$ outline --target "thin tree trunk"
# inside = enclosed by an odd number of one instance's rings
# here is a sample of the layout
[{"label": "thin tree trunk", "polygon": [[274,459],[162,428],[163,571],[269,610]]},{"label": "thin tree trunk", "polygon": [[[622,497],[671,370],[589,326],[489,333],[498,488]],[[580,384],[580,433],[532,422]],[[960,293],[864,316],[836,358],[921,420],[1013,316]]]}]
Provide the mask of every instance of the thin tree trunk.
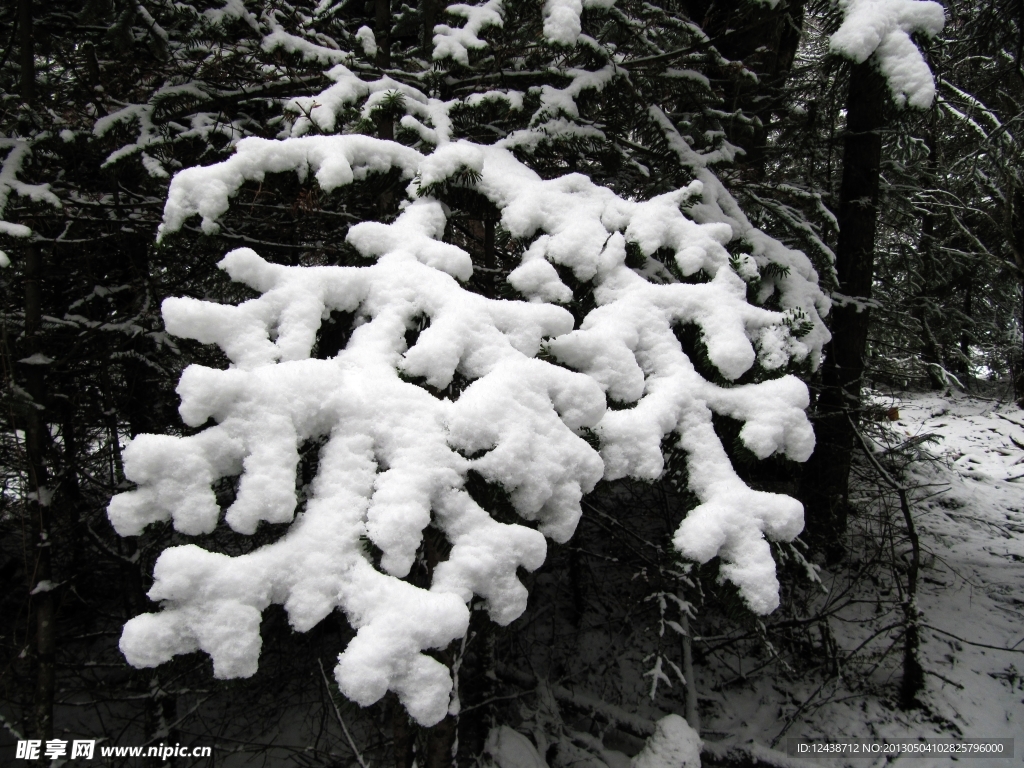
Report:
[{"label": "thin tree trunk", "polygon": [[[701,729],[698,702],[698,697],[694,669],[692,647],[692,636],[690,630],[689,616],[682,611],[680,624],[685,633],[682,638],[683,675],[685,679],[685,686],[686,690],[684,715],[687,722],[693,730],[699,734]],[[680,593],[680,599],[686,599]]]},{"label": "thin tree trunk", "polygon": [[849,84],[839,218],[840,228],[836,264],[840,293],[847,297],[845,302],[834,307],[831,327],[833,338],[827,348],[822,374],[822,388],[817,402],[815,451],[805,467],[801,492],[806,508],[806,528],[810,543],[832,561],[842,556],[841,538],[847,526],[847,497],[854,432],[850,415],[856,415],[860,407],[860,392],[865,365],[869,312],[864,302],[870,299],[874,269],[874,254],[881,157],[881,129],[884,125],[885,83],[870,61],[852,67]]},{"label": "thin tree trunk", "polygon": [[496,694],[495,652],[496,628],[485,611],[474,605],[470,618],[469,638],[459,671],[459,697],[461,710],[458,719],[457,763],[464,768],[475,766],[484,749],[487,735],[494,723],[494,707],[493,700]]},{"label": "thin tree trunk", "polygon": [[[913,312],[915,318],[921,327],[922,350],[921,355],[926,367],[930,389],[941,390],[946,386],[945,377],[939,368],[942,364],[941,347],[936,338],[928,318],[934,313],[930,312],[928,281],[934,279],[938,271],[935,263],[934,250],[936,214],[929,208],[923,216],[918,250],[921,258],[922,280],[922,287]],[[929,150],[927,166],[930,183],[935,180],[937,167],[937,143],[935,133],[937,108],[933,107],[931,125],[925,137],[925,142]]]},{"label": "thin tree trunk", "polygon": [[455,767],[458,748],[458,717],[449,714],[440,722],[426,730],[425,768],[451,768]]},{"label": "thin tree trunk", "polygon": [[[391,23],[391,0],[375,0],[375,40],[377,45],[376,64],[382,70],[390,69],[391,65],[390,37]],[[378,135],[381,139],[394,140],[394,122],[390,116],[380,118],[378,125]]]},{"label": "thin tree trunk", "polygon": [[[41,413],[45,399],[44,365],[33,364],[25,366],[25,387],[31,399],[27,412],[26,429],[26,450],[28,463],[30,496],[27,510],[31,518],[33,562],[31,570],[30,603],[33,632],[33,653],[36,669],[35,689],[33,693],[31,723],[34,735],[42,741],[53,738],[53,707],[55,684],[56,609],[52,587],[52,561],[51,500],[45,456],[44,422]],[[25,357],[32,357],[40,352],[39,332],[41,328],[42,302],[40,283],[42,256],[38,245],[29,243],[25,251],[24,294],[25,310]],[[32,0],[19,0],[20,56],[22,101],[31,107],[35,100],[35,74]]]},{"label": "thin tree trunk", "polygon": [[428,61],[432,60],[434,27],[436,24],[438,8],[438,0],[422,0],[423,36],[422,46],[423,48],[423,57]]},{"label": "thin tree trunk", "polygon": [[390,693],[391,703],[391,720],[394,751],[394,768],[412,768],[415,761],[415,740],[417,727],[411,720],[396,695]]},{"label": "thin tree trunk", "polygon": [[920,542],[913,517],[908,490],[889,473],[875,456],[863,436],[851,421],[851,426],[869,462],[874,467],[882,481],[897,492],[911,550],[911,559],[908,569],[907,594],[902,595],[905,620],[903,672],[900,689],[900,707],[905,710],[918,707],[917,696],[924,687],[924,672],[920,662],[920,612],[917,605],[917,589],[920,566]]},{"label": "thin tree trunk", "polygon": [[30,105],[35,101],[35,78],[32,0],[19,0],[18,13],[18,20],[20,36],[20,59],[21,93],[23,102]]},{"label": "thin tree trunk", "polygon": [[[1019,280],[1021,284],[1021,325],[1024,326],[1024,189],[1014,186],[1011,180],[1010,190],[1006,196],[1008,201],[1007,210],[1007,239],[1010,245]],[[1012,373],[1017,406],[1024,409],[1024,345],[1022,345],[1016,371]]]},{"label": "thin tree trunk", "polygon": [[[41,413],[45,399],[44,365],[29,364],[24,366],[25,389],[32,399],[27,410],[25,442],[28,464],[30,493],[27,506],[31,521],[33,560],[31,570],[30,595],[33,631],[33,655],[36,667],[36,681],[32,707],[32,729],[36,737],[45,740],[53,737],[53,705],[55,685],[56,609],[53,590],[51,508],[52,493],[48,486],[48,471],[45,460],[45,426]],[[25,353],[30,358],[40,353],[39,335],[42,313],[40,278],[42,258],[39,246],[30,243],[25,250],[24,294],[25,312]]]},{"label": "thin tree trunk", "polygon": [[973,296],[974,282],[969,271],[965,277],[966,286],[962,306],[962,323],[959,343],[960,353],[960,359],[956,367],[958,373],[965,376],[969,374],[970,368],[970,348],[972,339],[971,328],[973,324]]}]

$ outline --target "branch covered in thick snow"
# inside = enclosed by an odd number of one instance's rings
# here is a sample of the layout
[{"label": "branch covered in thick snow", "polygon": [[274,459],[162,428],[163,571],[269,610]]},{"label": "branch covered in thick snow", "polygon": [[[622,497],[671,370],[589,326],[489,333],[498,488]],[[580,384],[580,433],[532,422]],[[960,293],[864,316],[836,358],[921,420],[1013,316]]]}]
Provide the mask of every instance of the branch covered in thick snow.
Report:
[{"label": "branch covered in thick snow", "polygon": [[251,137],[240,141],[235,154],[227,160],[213,166],[186,169],[175,175],[164,209],[164,221],[159,230],[161,238],[166,231],[176,231],[189,216],[201,214],[203,231],[209,233],[218,231],[217,219],[228,210],[230,200],[246,181],[262,181],[266,173],[295,171],[303,181],[311,171],[322,188],[327,192],[365,177],[368,173],[386,171],[393,167],[401,168],[404,176],[411,178],[421,157],[416,151],[393,142],[385,142],[368,136],[322,136],[306,137],[282,142]]},{"label": "branch covered in thick snow", "polygon": [[[178,530],[192,535],[212,531],[221,515],[210,486],[220,477],[242,473],[236,499],[224,516],[228,526],[250,535],[260,522],[293,524],[281,541],[234,559],[189,546],[168,549],[157,562],[152,598],[163,602],[163,611],[131,620],[120,643],[131,663],[149,667],[198,648],[212,655],[218,677],[248,676],[255,671],[260,649],[259,616],[271,601],[284,605],[294,628],[305,632],[338,607],[359,632],[339,659],[336,675],[343,693],[365,706],[394,689],[412,715],[425,724],[439,721],[447,711],[451,681],[444,666],[420,652],[444,647],[467,630],[469,599],[482,595],[494,620],[506,624],[526,609],[526,594],[515,569],[535,570],[544,560],[544,536],[528,527],[496,523],[463,489],[469,470],[505,488],[520,514],[560,541],[570,536],[580,515],[580,498],[601,478],[601,459],[574,431],[596,424],[605,408],[599,387],[584,376],[533,359],[543,338],[571,329],[571,315],[553,306],[493,301],[468,293],[450,276],[425,264],[443,244],[431,238],[445,221],[438,203],[423,202],[411,207],[389,233],[374,225],[350,239],[368,256],[394,240],[402,244],[366,268],[290,268],[268,264],[246,248],[229,254],[220,266],[264,295],[237,308],[187,299],[168,299],[163,310],[170,333],[219,344],[235,365],[225,372],[192,365],[179,383],[182,418],[194,427],[213,417],[218,424],[192,437],[139,436],[125,451],[126,473],[140,489],[114,497],[108,514],[121,535],[137,535],[147,523],[171,518]],[[332,310],[357,313],[361,320],[346,348],[333,360],[308,359],[321,318]],[[404,582],[428,525],[441,529],[453,547],[426,591]],[[296,518],[295,479],[300,443],[325,438],[309,502]],[[455,403],[402,378],[415,377],[443,389],[458,370],[473,382]],[[408,350],[404,334],[425,315],[431,324]],[[373,567],[364,538],[381,550],[380,571]]]},{"label": "branch covered in thick snow", "polygon": [[906,103],[919,108],[928,108],[934,99],[935,87],[933,76],[921,53],[910,37],[913,32],[935,37],[943,29],[945,20],[943,6],[931,0],[838,0],[844,16],[843,25],[831,36],[831,49],[858,63],[863,62],[874,55],[880,70],[885,75],[894,98],[900,106]]},{"label": "branch covered in thick snow", "polygon": [[447,7],[446,12],[451,15],[464,17],[467,21],[460,27],[453,27],[446,24],[435,25],[433,39],[434,49],[432,55],[433,59],[440,60],[450,57],[464,66],[469,66],[468,51],[471,49],[478,50],[486,47],[486,42],[477,37],[485,27],[492,26],[503,27],[502,0],[489,0],[478,6],[463,4],[455,4]]},{"label": "branch covered in thick snow", "polygon": [[[701,378],[682,349],[673,327],[697,325],[711,361],[726,379],[736,380],[759,359],[769,369],[819,354],[826,332],[802,340],[790,334],[788,316],[747,304],[745,282],[733,269],[724,244],[734,236],[730,226],[718,222],[698,223],[685,217],[679,207],[703,191],[702,183],[643,202],[627,201],[575,174],[545,182],[499,147],[476,147],[462,142],[443,147],[421,163],[421,185],[435,183],[459,166],[479,173],[477,188],[502,210],[502,224],[514,237],[535,239],[509,280],[521,292],[538,301],[566,299],[571,294],[551,264],[569,267],[579,281],[592,282],[598,307],[585,318],[579,329],[551,341],[547,347],[559,360],[596,380],[611,399],[635,406],[607,412],[597,427],[607,479],[629,476],[655,480],[663,472],[662,439],[674,433],[689,457],[690,486],[703,504],[688,515],[674,542],[683,554],[702,563],[720,554],[724,571],[754,610],[767,613],[778,605],[778,586],[765,532],[777,539],[790,540],[802,529],[802,508],[793,498],[750,490],[737,476],[711,424],[712,410],[746,422],[740,438],[761,459],[778,451],[797,461],[806,460],[813,447],[813,434],[803,412],[809,403],[805,386],[793,376],[739,387],[721,387]],[[703,271],[713,279],[706,284],[654,284],[625,266],[626,242],[635,243],[648,257],[667,247],[685,276]],[[820,290],[794,269],[784,298],[803,302],[792,307],[815,317]]]},{"label": "branch covered in thick snow", "polygon": [[[663,472],[662,441],[670,437],[687,456],[689,485],[700,501],[674,535],[678,551],[701,563],[720,555],[723,571],[755,611],[768,612],[779,602],[774,563],[765,536],[790,540],[803,525],[800,504],[788,497],[751,490],[736,474],[712,424],[712,412],[744,422],[739,439],[759,458],[778,453],[804,461],[813,447],[805,386],[792,376],[733,385],[756,364],[768,373],[800,360],[816,361],[825,337],[818,312],[827,308],[807,259],[753,228],[699,157],[689,159],[699,178],[688,187],[644,201],[628,200],[576,173],[546,181],[501,147],[442,141],[431,155],[364,135],[242,140],[231,159],[180,173],[171,181],[162,234],[174,231],[196,213],[211,232],[244,182],[281,172],[311,173],[327,192],[391,167],[416,180],[394,223],[365,222],[350,228],[347,239],[373,266],[298,268],[269,264],[247,248],[227,254],[221,268],[262,295],[235,307],[190,299],[168,299],[162,308],[169,333],[219,345],[231,361],[229,370],[188,367],[178,387],[185,424],[217,423],[191,437],[139,436],[125,451],[125,473],[139,488],[113,498],[108,515],[121,535],[136,535],[149,523],[168,519],[185,535],[214,531],[222,515],[211,486],[223,477],[242,476],[223,521],[235,532],[252,535],[260,524],[291,525],[280,541],[233,558],[189,546],[168,549],[157,563],[152,595],[163,611],[134,618],[126,627],[121,646],[132,664],[148,666],[199,648],[213,656],[217,676],[251,675],[258,661],[260,613],[271,603],[284,604],[294,628],[307,630],[336,608],[343,611],[357,632],[334,672],[344,694],[365,705],[393,689],[413,716],[428,725],[444,717],[452,684],[447,669],[422,651],[445,646],[467,630],[467,602],[479,594],[495,620],[506,624],[524,611],[526,594],[515,569],[539,567],[545,556],[543,534],[563,542],[576,530],[582,497],[602,477],[656,478]],[[468,253],[443,241],[445,208],[426,194],[458,179],[494,203],[509,234],[529,245],[508,282],[530,301],[490,300],[461,287],[474,269]],[[504,490],[520,517],[539,526],[497,523],[465,490],[470,470]],[[429,526],[442,532],[452,549],[433,570],[429,591],[405,582]],[[320,324],[334,311],[356,317],[348,345],[331,360],[310,359]],[[320,440],[319,470],[304,507],[294,488],[300,445]],[[574,331],[571,313],[555,305],[574,299],[556,266],[592,288],[596,306]],[[723,384],[699,375],[674,331],[693,326]],[[763,277],[762,292],[778,290],[783,312],[748,304],[748,287]],[[706,275],[705,282],[666,282],[658,258],[667,251],[683,277]],[[626,267],[627,248],[636,248],[649,260],[646,268]],[[752,253],[733,257],[724,245],[740,237]],[[457,397],[449,388],[457,376],[470,383]],[[596,434],[600,453],[582,437]],[[625,407],[606,411],[607,397]]]}]

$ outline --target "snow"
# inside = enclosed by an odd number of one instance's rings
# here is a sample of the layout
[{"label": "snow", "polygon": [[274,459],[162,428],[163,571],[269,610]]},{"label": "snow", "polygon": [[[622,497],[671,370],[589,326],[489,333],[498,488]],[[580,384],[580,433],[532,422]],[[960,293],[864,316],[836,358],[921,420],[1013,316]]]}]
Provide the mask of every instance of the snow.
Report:
[{"label": "snow", "polygon": [[[478,37],[487,26],[503,26],[503,0],[490,0],[480,5],[456,4],[446,7],[446,14],[464,17],[467,21],[460,27],[452,27],[446,24],[435,25],[433,59],[440,60],[450,57],[464,66],[469,65],[468,52],[486,47],[487,43]],[[545,0],[543,8],[543,35],[548,42],[573,47],[581,37],[582,27],[580,18],[584,8],[610,9],[616,0]]]},{"label": "snow", "polygon": [[[179,380],[180,413],[187,426],[215,425],[186,437],[140,435],[124,449],[125,474],[138,488],[113,497],[107,513],[120,535],[137,535],[149,524],[167,519],[184,535],[208,534],[222,522],[212,484],[240,474],[236,497],[222,523],[245,536],[266,525],[289,525],[282,539],[232,558],[189,545],[167,549],[156,563],[152,596],[161,612],[138,616],[126,625],[120,647],[134,666],[152,666],[200,648],[211,655],[217,677],[251,676],[258,664],[260,615],[272,603],[284,605],[293,628],[305,632],[337,608],[358,632],[340,657],[334,674],[344,695],[365,706],[394,690],[413,717],[429,726],[449,711],[450,671],[423,651],[444,647],[467,631],[469,600],[481,596],[493,620],[506,625],[525,611],[527,594],[516,569],[536,570],[546,557],[545,537],[567,542],[580,520],[582,498],[602,478],[656,479],[664,472],[663,442],[670,438],[686,455],[690,488],[699,500],[672,539],[680,554],[699,563],[721,556],[723,573],[758,614],[776,608],[779,588],[768,538],[790,541],[802,528],[802,506],[792,498],[751,489],[737,475],[711,422],[715,412],[744,422],[739,438],[760,459],[778,453],[803,462],[813,449],[806,386],[793,376],[736,384],[756,363],[769,371],[805,361],[816,365],[827,334],[821,318],[829,309],[808,259],[752,227],[721,183],[660,113],[654,113],[673,150],[698,178],[687,187],[644,201],[626,199],[576,173],[545,181],[503,146],[451,141],[450,103],[384,77],[367,83],[336,63],[326,92],[293,107],[304,113],[285,140],[245,138],[224,162],[180,171],[170,182],[160,238],[199,214],[203,231],[213,233],[243,184],[284,172],[313,177],[325,192],[394,168],[410,181],[400,215],[391,223],[366,221],[350,228],[346,239],[367,261],[367,266],[298,268],[271,264],[246,247],[227,254],[219,267],[261,295],[236,306],[178,297],[162,304],[167,333],[219,346],[231,362],[226,371],[191,365]],[[443,240],[447,209],[426,192],[458,175],[499,209],[504,230],[530,245],[509,280],[525,301],[490,300],[459,285],[474,272],[470,254]],[[424,151],[363,135],[302,136],[312,123],[326,130],[342,107],[362,101],[364,116],[393,90],[405,97],[403,124],[421,133]],[[425,590],[406,582],[429,525],[441,531],[452,548]],[[356,315],[347,346],[330,361],[310,358],[320,324],[334,311]],[[504,491],[523,522],[498,523],[465,490],[470,470]],[[549,109],[572,113],[575,96],[613,76],[608,69],[575,73],[566,90],[545,92]],[[556,304],[573,299],[556,266],[592,288],[596,306],[575,329],[572,314]],[[723,385],[701,377],[674,332],[694,325]],[[321,441],[317,478],[300,499],[295,481],[300,445]],[[687,752],[679,724],[668,723],[649,760]],[[759,283],[763,299],[777,290],[783,312],[747,303],[748,286],[769,263],[777,267]],[[701,272],[711,279],[693,284],[665,279],[664,251],[685,277]],[[752,253],[732,259],[725,245],[740,237]],[[626,267],[627,245],[646,257],[644,268]],[[457,374],[470,384],[458,395],[448,391]],[[521,93],[492,93],[521,108]],[[365,542],[380,554],[379,568]]]},{"label": "snow", "polygon": [[[281,48],[290,53],[297,53],[302,55],[303,59],[310,61],[316,61],[326,64],[336,64],[351,61],[351,53],[315,44],[301,37],[288,32],[279,25],[273,25],[270,33],[263,38],[262,46],[264,50],[269,52]],[[364,36],[361,40],[364,50],[366,50],[366,39]]]},{"label": "snow", "polygon": [[485,745],[485,753],[491,756],[497,768],[548,768],[547,764],[527,737],[505,725],[493,727],[489,732]]},{"label": "snow", "polygon": [[17,361],[22,364],[37,365],[47,365],[54,362],[52,359],[41,353],[35,353],[35,354]]},{"label": "snow", "polygon": [[935,96],[934,78],[921,53],[910,37],[914,33],[921,33],[931,37],[938,35],[944,27],[945,17],[943,6],[931,0],[838,0],[844,19],[839,29],[832,35],[830,45],[832,50],[860,64],[873,56],[880,70],[886,78],[893,96],[899,105],[907,104],[922,109],[930,106]]},{"label": "snow", "polygon": [[374,35],[371,29],[365,26],[361,26],[356,32],[355,37],[367,57],[372,58],[376,56],[378,49]]},{"label": "snow", "polygon": [[[424,140],[432,144],[446,143],[450,138],[451,126],[447,112],[454,102],[444,102],[426,96],[417,89],[386,76],[374,81],[364,81],[359,78],[344,65],[338,63],[325,74],[336,83],[313,97],[298,97],[287,101],[286,109],[302,115],[291,128],[291,137],[304,136],[314,125],[322,132],[329,133],[335,130],[336,115],[349,105],[365,98],[361,113],[364,119],[370,118],[373,109],[391,94],[401,94],[407,113],[401,120],[403,125],[419,132]],[[425,126],[418,118],[424,118],[433,124],[433,128]]]},{"label": "snow", "polygon": [[219,8],[211,8],[202,13],[212,24],[223,24],[225,20],[236,19],[242,19],[251,27],[257,30],[259,29],[258,23],[255,18],[245,7],[244,0],[225,0],[224,4]]},{"label": "snow", "polygon": [[544,20],[543,31],[545,37],[549,42],[564,45],[575,45],[581,34],[582,26],[580,17],[584,8],[593,8],[610,9],[614,4],[614,0],[546,0],[543,10]]},{"label": "snow", "polygon": [[544,17],[544,23],[543,30],[545,38],[550,42],[565,45],[574,45],[580,34],[582,29],[580,18],[583,8],[582,0],[546,0],[543,11]]},{"label": "snow", "polygon": [[489,0],[483,4],[476,6],[461,3],[448,6],[445,10],[447,14],[464,17],[466,21],[462,27],[452,27],[446,24],[435,25],[433,39],[434,49],[432,54],[433,60],[442,60],[450,57],[464,66],[469,66],[468,50],[479,50],[486,47],[486,42],[479,38],[479,34],[488,26],[503,27],[502,0]]},{"label": "snow", "polygon": [[[919,445],[922,459],[909,464],[901,481],[909,488],[913,514],[923,548],[917,600],[922,619],[920,659],[926,675],[921,709],[902,711],[896,707],[893,694],[902,673],[900,667],[902,611],[885,568],[871,570],[872,577],[859,583],[850,578],[878,544],[866,529],[862,554],[852,536],[854,560],[847,568],[819,571],[825,593],[807,612],[827,608],[840,675],[828,678],[812,669],[787,672],[783,661],[763,675],[731,688],[713,688],[714,716],[705,718],[705,727],[731,743],[757,742],[785,747],[787,737],[840,741],[940,738],[1015,738],[1018,751],[1014,759],[954,760],[945,756],[920,756],[911,762],[924,768],[947,768],[958,765],[1010,766],[1019,764],[1024,725],[1021,675],[1021,597],[1024,587],[1024,412],[1007,401],[961,393],[899,393],[869,398],[882,413],[895,407],[898,420],[874,426],[875,447]],[[872,486],[855,481],[852,494],[861,511],[850,523],[856,528],[880,513]],[[817,764],[835,768],[867,765],[863,759],[816,759]],[[791,729],[782,732],[798,705],[805,705]],[[897,557],[908,548],[902,536],[896,538]],[[895,622],[895,627],[871,639],[875,632]],[[892,522],[903,531],[899,509]],[[713,670],[704,668],[704,686]]]},{"label": "snow", "polygon": [[656,723],[655,733],[649,737],[640,753],[635,756],[631,762],[631,768],[699,768],[702,742],[697,733],[688,724],[685,719],[677,715],[667,715]]},{"label": "snow", "polygon": [[186,169],[176,174],[169,192],[158,237],[165,232],[177,230],[189,216],[198,213],[202,215],[203,232],[212,233],[218,230],[216,220],[228,210],[229,201],[246,181],[261,181],[267,173],[294,171],[303,180],[311,170],[321,187],[327,192],[374,172],[382,172],[394,167],[401,168],[405,177],[411,177],[421,156],[414,150],[395,143],[358,135],[342,136],[314,136],[283,142],[250,137],[239,141],[235,154],[227,160],[213,166]]},{"label": "snow", "polygon": [[[140,436],[124,450],[126,473],[140,488],[112,500],[108,515],[121,535],[135,535],[151,521],[170,518],[184,534],[210,531],[220,515],[209,485],[214,479],[245,470],[225,523],[241,533],[252,533],[261,520],[281,524],[294,519],[296,444],[313,436],[327,436],[310,501],[284,538],[249,555],[229,558],[190,546],[168,549],[157,562],[152,598],[164,602],[164,610],[129,621],[120,645],[132,664],[150,666],[199,647],[212,655],[218,677],[253,674],[259,653],[259,614],[271,601],[283,603],[295,629],[307,630],[338,606],[360,632],[341,657],[336,672],[343,693],[364,705],[395,689],[411,714],[423,723],[437,722],[447,711],[451,683],[447,669],[420,651],[444,646],[466,632],[469,597],[484,596],[493,619],[506,624],[526,609],[526,592],[515,574],[518,566],[532,571],[544,561],[544,536],[526,526],[496,523],[461,487],[470,468],[507,488],[523,515],[557,538],[566,538],[580,516],[579,498],[601,478],[601,462],[591,447],[571,430],[594,424],[604,410],[600,390],[582,375],[529,359],[544,337],[571,328],[571,316],[556,306],[494,301],[466,293],[449,275],[420,263],[411,252],[390,252],[368,268],[288,268],[266,263],[249,249],[230,253],[221,266],[264,295],[237,308],[178,298],[164,303],[165,320],[170,333],[219,343],[236,366],[224,372],[192,365],[179,384],[183,420],[197,426],[212,416],[219,424],[192,437]],[[449,559],[437,567],[429,593],[400,580],[409,571],[431,511],[453,546]],[[335,360],[307,359],[321,316],[332,309],[361,312],[365,320]],[[476,380],[457,401],[439,399],[399,377],[398,365],[406,375],[422,376],[443,387],[457,367]],[[405,350],[404,331],[423,312],[434,321],[411,350]],[[371,566],[360,539],[365,536],[383,551],[382,573]],[[463,458],[483,447],[492,449],[478,460]],[[267,339],[270,326],[279,329],[276,342]]]},{"label": "snow", "polygon": [[34,595],[54,590],[58,585],[54,584],[51,580],[46,579],[38,582],[29,593],[30,595]]}]

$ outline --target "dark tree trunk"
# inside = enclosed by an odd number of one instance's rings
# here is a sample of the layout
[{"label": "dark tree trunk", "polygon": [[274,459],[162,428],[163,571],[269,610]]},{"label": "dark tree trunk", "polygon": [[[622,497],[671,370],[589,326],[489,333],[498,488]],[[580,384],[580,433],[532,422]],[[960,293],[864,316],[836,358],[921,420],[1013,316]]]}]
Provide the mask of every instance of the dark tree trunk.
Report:
[{"label": "dark tree trunk", "polygon": [[[391,16],[391,0],[375,0],[375,28],[374,35],[377,46],[376,63],[381,70],[388,70],[391,66],[390,34],[392,21]],[[394,123],[391,115],[382,115],[378,122],[378,135],[380,139],[394,140]],[[392,197],[387,193],[388,198]]]},{"label": "dark tree trunk", "polygon": [[20,37],[20,64],[21,93],[23,102],[30,105],[34,102],[35,96],[34,38],[33,33],[32,0],[19,0],[18,11],[18,22]]},{"label": "dark tree trunk", "polygon": [[453,768],[456,762],[455,757],[457,746],[458,719],[454,716],[448,715],[439,723],[426,730],[425,768]]},{"label": "dark tree trunk", "polygon": [[386,69],[391,67],[390,33],[392,21],[391,16],[391,0],[375,0],[375,28],[374,35],[377,46],[376,63],[379,68]]},{"label": "dark tree trunk", "polygon": [[[921,327],[921,357],[928,375],[928,383],[931,388],[937,390],[946,386],[945,378],[939,368],[942,364],[942,347],[936,338],[930,321],[934,315],[930,301],[932,293],[927,284],[940,273],[935,261],[935,212],[929,209],[921,219],[921,239],[918,245],[918,252],[921,256],[921,274],[922,288],[913,308],[913,317]],[[925,137],[925,142],[928,146],[928,173],[929,183],[933,183],[938,162],[938,147],[935,137],[935,120],[936,110],[932,109],[932,126]]]},{"label": "dark tree trunk", "polygon": [[[52,493],[48,486],[49,474],[45,458],[46,444],[46,425],[42,416],[45,400],[44,364],[23,364],[23,379],[30,398],[26,412],[25,439],[30,491],[27,507],[31,520],[31,562],[28,569],[33,636],[32,650],[36,674],[31,720],[34,737],[45,740],[53,738],[53,705],[55,685],[56,610],[53,588],[53,544],[51,509]],[[27,359],[39,354],[41,347],[39,338],[42,316],[41,282],[42,256],[38,245],[30,244],[25,250],[24,285],[25,324],[24,331],[24,351]]]},{"label": "dark tree trunk", "polygon": [[[1008,237],[1021,286],[1021,323],[1024,327],[1024,189],[1016,188],[1007,196],[1009,201],[1008,210]],[[1020,356],[1017,362],[1016,370],[1012,373],[1016,400],[1019,407],[1024,409],[1024,346],[1018,351]]]},{"label": "dark tree trunk", "polygon": [[962,323],[959,343],[960,353],[956,366],[957,373],[965,376],[969,374],[970,368],[973,316],[973,301],[974,283],[971,273],[968,271],[964,278],[964,295],[962,305]]},{"label": "dark tree trunk", "polygon": [[422,0],[423,38],[422,46],[424,59],[431,60],[433,49],[433,31],[436,24],[439,3],[438,0]]},{"label": "dark tree trunk", "polygon": [[[936,338],[930,321],[934,316],[930,306],[930,292],[928,286],[929,281],[934,280],[938,272],[935,261],[934,250],[936,215],[932,210],[927,210],[922,219],[922,226],[918,249],[921,259],[921,276],[922,286],[914,310],[914,317],[921,326],[922,354],[931,390],[941,390],[946,385],[945,378],[939,367],[943,362],[940,344]],[[929,149],[929,155],[927,163],[929,179],[935,179],[937,167],[937,143],[935,135],[935,122],[936,109],[932,108],[932,126],[926,135],[925,142]]]},{"label": "dark tree trunk", "polygon": [[827,347],[815,417],[816,450],[805,466],[801,491],[806,509],[806,532],[810,544],[832,561],[842,555],[841,538],[847,528],[847,496],[854,435],[852,420],[858,414],[868,332],[869,310],[863,303],[871,298],[881,154],[881,134],[886,88],[884,80],[870,61],[852,67],[849,85],[839,216],[840,230],[835,262],[840,292],[847,298],[832,309],[832,340]]},{"label": "dark tree trunk", "polygon": [[[35,688],[32,699],[31,728],[35,738],[46,740],[53,738],[53,706],[55,687],[56,609],[53,582],[53,542],[50,505],[52,493],[48,486],[49,475],[45,459],[46,427],[42,413],[45,402],[44,364],[22,365],[25,388],[31,400],[26,410],[25,441],[30,496],[26,507],[31,519],[31,539],[29,577],[33,661],[35,665]],[[41,352],[40,336],[42,318],[42,294],[41,289],[42,255],[37,244],[29,244],[25,250],[24,285],[24,350],[28,359]],[[21,93],[23,102],[31,107],[35,100],[35,74],[32,0],[19,0],[18,15],[20,42]]]},{"label": "dark tree trunk", "polygon": [[496,627],[490,620],[486,611],[478,608],[476,603],[471,613],[468,641],[459,672],[459,698],[462,710],[458,718],[458,748],[457,763],[462,768],[476,766],[483,751],[489,730],[495,724],[494,699],[496,695],[495,649]]},{"label": "dark tree trunk", "polygon": [[417,727],[410,719],[404,708],[394,694],[388,694],[391,701],[391,721],[394,750],[394,768],[412,768],[416,758],[415,749],[415,742]]}]

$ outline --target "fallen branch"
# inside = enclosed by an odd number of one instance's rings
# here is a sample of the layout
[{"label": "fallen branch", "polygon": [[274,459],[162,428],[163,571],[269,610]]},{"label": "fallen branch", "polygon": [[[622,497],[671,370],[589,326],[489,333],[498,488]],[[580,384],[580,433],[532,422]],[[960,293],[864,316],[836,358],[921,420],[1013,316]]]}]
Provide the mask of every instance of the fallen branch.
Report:
[{"label": "fallen branch", "polygon": [[972,646],[1016,653],[1024,653],[1024,649],[1001,647],[967,640],[947,631],[925,624],[921,624],[920,626],[950,637],[958,641]]},{"label": "fallen branch", "polygon": [[934,671],[929,669],[924,669],[925,674],[931,675],[953,686],[959,690],[965,690],[964,686]]}]

